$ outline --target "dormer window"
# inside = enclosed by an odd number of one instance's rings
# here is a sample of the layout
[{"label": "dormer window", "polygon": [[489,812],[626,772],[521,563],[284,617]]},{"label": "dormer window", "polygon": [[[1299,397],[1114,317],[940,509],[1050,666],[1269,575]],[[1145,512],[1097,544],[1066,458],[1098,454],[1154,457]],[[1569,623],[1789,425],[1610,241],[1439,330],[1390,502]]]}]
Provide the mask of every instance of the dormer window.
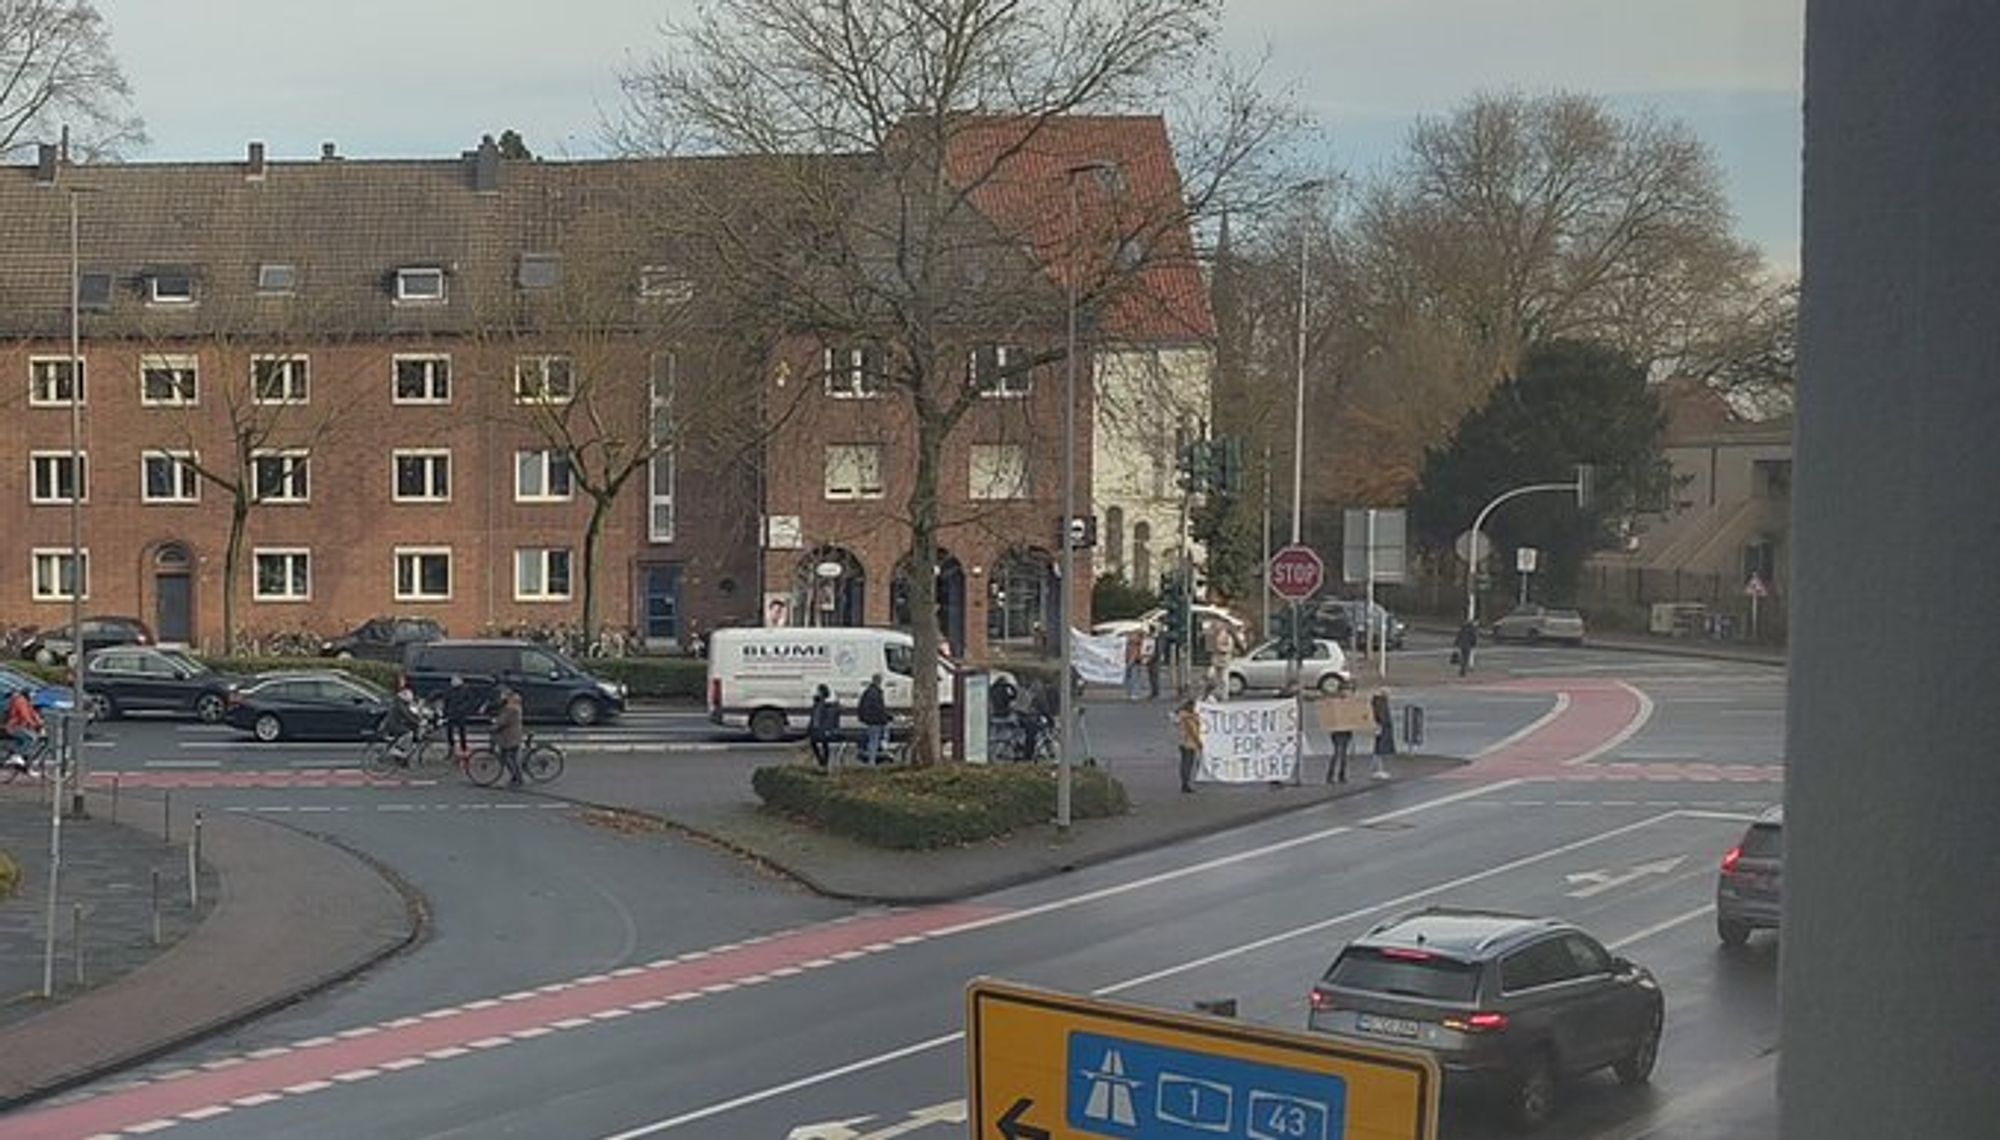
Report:
[{"label": "dormer window", "polygon": [[639,282],[639,295],[642,300],[668,304],[683,304],[693,299],[694,283],[674,265],[648,265],[641,268]]},{"label": "dormer window", "polygon": [[395,300],[400,303],[432,303],[443,302],[446,298],[445,271],[438,267],[407,267],[397,270],[395,286]]},{"label": "dormer window", "polygon": [[148,303],[159,305],[186,305],[195,302],[193,275],[185,270],[160,270],[148,276]]},{"label": "dormer window", "polygon": [[112,277],[110,273],[99,271],[87,271],[80,274],[78,281],[79,303],[81,308],[93,311],[103,311],[111,308],[112,292]]},{"label": "dormer window", "polygon": [[289,264],[266,263],[259,266],[257,280],[257,292],[266,295],[290,295],[296,292],[298,279],[297,267]]}]

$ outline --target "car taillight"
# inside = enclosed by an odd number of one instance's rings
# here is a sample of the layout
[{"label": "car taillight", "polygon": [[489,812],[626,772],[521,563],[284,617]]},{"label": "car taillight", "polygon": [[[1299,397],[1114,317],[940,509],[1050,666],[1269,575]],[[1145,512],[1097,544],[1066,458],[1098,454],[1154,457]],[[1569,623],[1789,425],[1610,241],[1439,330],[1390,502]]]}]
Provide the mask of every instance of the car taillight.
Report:
[{"label": "car taillight", "polygon": [[1733,874],[1737,871],[1742,855],[1742,849],[1739,845],[1730,849],[1725,855],[1721,863],[1721,872],[1725,874]]},{"label": "car taillight", "polygon": [[1335,1008],[1333,996],[1315,988],[1309,995],[1310,1009],[1315,1012],[1328,1012]]},{"label": "car taillight", "polygon": [[1478,1012],[1462,1018],[1454,1017],[1444,1019],[1442,1024],[1449,1029],[1470,1033],[1479,1033],[1504,1031],[1508,1025],[1508,1017],[1504,1013],[1492,1012]]}]

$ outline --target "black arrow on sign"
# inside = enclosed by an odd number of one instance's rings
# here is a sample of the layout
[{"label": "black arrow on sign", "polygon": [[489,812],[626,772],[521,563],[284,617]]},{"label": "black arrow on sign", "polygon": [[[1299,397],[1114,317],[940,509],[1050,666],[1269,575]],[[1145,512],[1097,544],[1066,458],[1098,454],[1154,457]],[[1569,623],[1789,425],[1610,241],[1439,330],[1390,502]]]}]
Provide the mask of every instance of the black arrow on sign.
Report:
[{"label": "black arrow on sign", "polygon": [[1032,1099],[1024,1097],[1016,1101],[998,1121],[997,1126],[1004,1140],[1049,1140],[1050,1133],[1044,1128],[1019,1120],[1033,1105]]}]

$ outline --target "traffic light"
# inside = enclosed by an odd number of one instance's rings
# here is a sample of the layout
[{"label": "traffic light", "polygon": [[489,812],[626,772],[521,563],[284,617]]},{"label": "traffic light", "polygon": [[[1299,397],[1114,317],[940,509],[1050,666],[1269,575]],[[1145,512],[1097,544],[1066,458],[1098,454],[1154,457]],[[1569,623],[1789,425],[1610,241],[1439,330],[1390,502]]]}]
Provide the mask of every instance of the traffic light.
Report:
[{"label": "traffic light", "polygon": [[1244,474],[1241,441],[1234,439],[1212,440],[1210,446],[1212,460],[1207,488],[1213,494],[1238,494],[1242,491]]},{"label": "traffic light", "polygon": [[1180,574],[1174,571],[1170,571],[1162,576],[1162,602],[1164,610],[1164,626],[1160,634],[1168,644],[1179,645],[1187,635],[1190,613],[1190,597]]},{"label": "traffic light", "polygon": [[1212,484],[1215,458],[1211,441],[1197,439],[1182,445],[1179,463],[1181,489],[1199,492],[1209,490]]},{"label": "traffic light", "polygon": [[1307,637],[1307,625],[1302,610],[1296,606],[1287,605],[1273,611],[1269,636],[1276,642],[1281,656],[1289,658],[1298,655],[1293,652],[1295,648],[1302,648]]}]

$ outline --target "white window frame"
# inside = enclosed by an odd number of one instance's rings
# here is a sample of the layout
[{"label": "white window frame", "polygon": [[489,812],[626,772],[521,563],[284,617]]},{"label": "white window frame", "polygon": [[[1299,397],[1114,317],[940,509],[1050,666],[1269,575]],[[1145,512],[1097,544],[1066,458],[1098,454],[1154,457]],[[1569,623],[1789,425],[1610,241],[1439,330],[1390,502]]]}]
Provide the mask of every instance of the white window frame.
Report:
[{"label": "white window frame", "polygon": [[[55,548],[34,548],[31,552],[31,589],[33,600],[41,602],[72,600],[72,594],[60,588],[62,577],[61,568],[69,561],[72,551],[67,547]],[[90,550],[86,547],[76,551],[80,559],[80,576],[82,589],[78,600],[88,600],[90,596]],[[45,562],[51,567],[52,575],[45,579],[43,572]],[[54,586],[46,590],[45,585]]]},{"label": "white window frame", "polygon": [[642,265],[639,272],[638,295],[643,301],[666,304],[683,304],[692,300],[694,293],[694,282],[679,267],[665,264]]},{"label": "white window frame", "polygon": [[871,376],[867,370],[870,354],[874,354],[880,367],[881,346],[871,342],[856,342],[826,347],[823,358],[824,390],[828,396],[837,399],[873,399],[882,396],[883,384],[880,375]]},{"label": "white window frame", "polygon": [[[256,547],[252,551],[253,600],[259,602],[286,603],[310,602],[312,596],[311,549],[303,547]],[[265,559],[284,559],[286,591],[282,593],[267,592],[263,586],[263,563]],[[298,575],[293,572],[302,570],[303,586],[301,592],[294,592],[292,588]]]},{"label": "white window frame", "polygon": [[[149,354],[140,356],[139,365],[141,387],[140,392],[142,407],[189,407],[198,405],[200,392],[199,358],[195,355],[179,354]],[[177,376],[185,372],[187,380],[184,393],[177,390],[182,386],[176,383],[177,394],[167,397],[155,397],[148,390],[148,373],[168,372]]]},{"label": "white window frame", "polygon": [[[142,503],[149,505],[194,504],[200,501],[201,478],[189,464],[199,458],[195,451],[155,449],[142,452],[140,497]],[[172,481],[177,491],[186,490],[186,494],[179,494],[169,497],[154,496],[151,492],[150,465],[156,461],[163,461],[171,465]]]},{"label": "white window frame", "polygon": [[[514,599],[518,602],[559,602],[572,600],[575,587],[575,562],[572,549],[567,547],[548,547],[544,548],[517,548],[515,552]],[[563,561],[565,588],[559,594],[550,588],[552,562],[559,555]],[[531,586],[528,573],[532,566],[539,581]]]},{"label": "white window frame", "polygon": [[[308,354],[258,354],[251,357],[251,389],[253,402],[260,405],[307,405],[310,401],[310,367]],[[282,396],[268,397],[264,394],[262,368],[273,365],[278,366],[281,383]]]},{"label": "white window frame", "polygon": [[299,277],[297,266],[291,263],[266,262],[258,265],[256,289],[259,294],[265,296],[289,296],[296,295]]},{"label": "white window frame", "polygon": [[[1006,344],[981,344],[968,353],[968,372],[973,386],[982,398],[997,399],[1023,399],[1032,395],[1034,376],[1033,368],[1010,373],[1005,370],[1018,358],[1027,358],[1030,354],[1021,346]],[[999,374],[990,381],[981,374],[980,363],[981,355],[990,351],[994,359],[994,370]]]},{"label": "white window frame", "polygon": [[[882,499],[885,492],[882,470],[883,450],[881,444],[863,443],[826,444],[824,464],[824,497],[829,501],[854,501]],[[844,466],[852,469],[853,486],[840,485],[835,481]],[[868,453],[873,455],[874,480],[872,487],[866,478],[866,468],[871,465],[860,458]],[[848,461],[843,463],[843,452]]]},{"label": "white window frame", "polygon": [[[251,455],[251,488],[255,503],[280,505],[309,503],[311,498],[310,450],[301,448],[270,448],[254,450]],[[260,462],[268,459],[290,460],[280,480],[285,493],[281,495],[263,495],[261,483]],[[293,486],[297,482],[304,482],[303,493],[294,493]]]},{"label": "white window frame", "polygon": [[[426,448],[422,449],[398,449],[391,452],[391,485],[392,501],[399,503],[448,503],[452,497],[452,451],[447,448]],[[403,492],[400,475],[403,460],[423,460],[425,493],[409,496]],[[442,461],[444,489],[441,495],[434,491],[439,461]]]},{"label": "white window frame", "polygon": [[[63,470],[69,468],[72,455],[68,450],[47,450],[29,452],[29,499],[33,505],[66,505],[73,501],[89,503],[90,466],[88,452],[76,452],[76,469],[70,472],[72,485],[78,493],[75,497],[59,493]],[[43,466],[48,465],[49,473],[47,481],[50,493],[43,493]]]},{"label": "white window frame", "polygon": [[653,451],[648,463],[647,481],[648,501],[647,521],[649,542],[657,544],[671,543],[674,539],[676,520],[677,459],[673,445],[673,406],[677,380],[677,360],[673,353],[661,353],[651,357],[649,373],[649,438]]},{"label": "white window frame", "polygon": [[[575,361],[569,353],[544,353],[519,355],[515,361],[514,402],[521,405],[565,405],[575,400],[578,386]],[[551,382],[552,366],[560,361],[565,369],[566,391],[560,393],[554,392]],[[524,381],[532,381],[532,387],[524,385]]]},{"label": "white window frame", "polygon": [[[1019,501],[1030,497],[1031,476],[1026,445],[1011,443],[975,443],[968,448],[968,498],[977,501]],[[1003,456],[1011,452],[1017,477],[1011,488],[1004,485],[1000,477],[1009,461]]]},{"label": "white window frame", "polygon": [[[575,492],[575,475],[563,453],[553,448],[523,448],[515,452],[515,475],[514,500],[521,503],[556,503],[573,501]],[[534,494],[524,492],[522,475],[525,462],[537,462],[529,457],[537,457],[542,491]],[[554,482],[553,475],[559,462],[568,471],[567,490],[559,495],[550,490]]]},{"label": "white window frame", "polygon": [[[392,402],[401,405],[447,405],[451,403],[452,375],[451,355],[444,353],[394,354],[391,367]],[[402,367],[406,364],[423,365],[423,385],[426,395],[414,397],[405,396],[401,390]],[[436,394],[441,386],[443,395]]]},{"label": "white window frame", "polygon": [[[395,302],[399,304],[442,304],[448,302],[448,287],[445,269],[437,266],[410,266],[397,269],[395,280]],[[418,282],[435,281],[435,290],[417,288]]]},{"label": "white window frame", "polygon": [[[148,305],[169,307],[194,305],[196,298],[196,286],[194,274],[190,271],[176,269],[147,274],[147,301]],[[186,285],[185,292],[163,292],[161,285],[166,280],[184,281]]]},{"label": "white window frame", "polygon": [[[29,405],[36,407],[69,407],[72,400],[54,394],[71,364],[71,358],[67,356],[44,356],[30,356],[28,361],[29,377]],[[78,397],[75,402],[82,407],[88,405],[88,373],[87,358],[79,356],[75,362],[78,382],[74,386]]]},{"label": "white window frame", "polygon": [[[393,576],[392,587],[394,599],[399,602],[434,602],[451,600],[455,576],[452,547],[446,546],[399,547],[393,549],[392,572]],[[436,557],[445,558],[446,588],[442,594],[425,592],[421,589],[423,560]],[[412,560],[412,589],[406,591],[403,587],[403,567],[406,559]]]},{"label": "white window frame", "polygon": [[563,278],[563,259],[559,253],[547,252],[525,252],[520,255],[516,280],[517,288],[523,291],[538,292],[560,288]]}]

